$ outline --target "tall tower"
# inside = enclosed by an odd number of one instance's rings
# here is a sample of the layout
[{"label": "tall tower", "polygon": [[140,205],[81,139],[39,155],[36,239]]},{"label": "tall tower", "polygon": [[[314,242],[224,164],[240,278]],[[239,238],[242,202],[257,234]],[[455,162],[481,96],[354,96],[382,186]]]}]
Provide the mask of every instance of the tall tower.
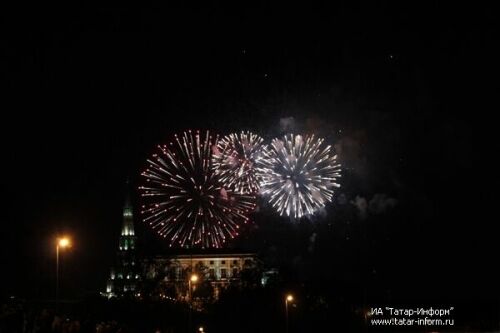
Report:
[{"label": "tall tower", "polygon": [[135,236],[133,210],[129,194],[127,196],[123,210],[122,224],[117,255],[116,265],[111,269],[110,276],[108,280],[105,294],[108,298],[113,297],[121,297],[130,294],[135,294],[140,280],[140,265],[136,253],[136,243],[137,237]]}]

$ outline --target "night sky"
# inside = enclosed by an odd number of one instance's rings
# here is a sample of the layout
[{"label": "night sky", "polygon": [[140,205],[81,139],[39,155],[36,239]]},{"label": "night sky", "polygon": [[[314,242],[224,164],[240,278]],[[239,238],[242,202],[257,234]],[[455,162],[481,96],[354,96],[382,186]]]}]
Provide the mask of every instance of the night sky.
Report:
[{"label": "night sky", "polygon": [[[273,5],[268,4],[181,6],[153,2],[144,7],[128,7],[117,2],[101,7],[45,4],[39,8],[19,7],[2,10],[0,57],[2,127],[1,134],[2,227],[0,244],[1,296],[50,297],[55,267],[53,241],[59,231],[72,234],[75,246],[62,256],[66,287],[75,297],[104,289],[117,244],[127,177],[136,187],[146,158],[156,146],[183,129],[206,129],[224,134],[247,128],[269,139],[288,131],[319,134],[335,145],[345,169],[341,188],[335,200],[322,215],[295,225],[262,211],[253,216],[258,228],[248,233],[241,242],[268,252],[259,237],[265,238],[268,246],[278,249],[295,244],[307,248],[306,254],[294,253],[295,263],[314,269],[314,262],[329,261],[325,276],[332,281],[351,281],[356,285],[370,271],[374,292],[388,291],[404,299],[423,298],[498,299],[498,243],[496,202],[491,160],[495,157],[492,97],[493,9],[430,4],[414,6],[388,3]],[[137,222],[143,252],[152,253],[162,248],[154,234]],[[363,199],[372,208],[360,209]]]}]

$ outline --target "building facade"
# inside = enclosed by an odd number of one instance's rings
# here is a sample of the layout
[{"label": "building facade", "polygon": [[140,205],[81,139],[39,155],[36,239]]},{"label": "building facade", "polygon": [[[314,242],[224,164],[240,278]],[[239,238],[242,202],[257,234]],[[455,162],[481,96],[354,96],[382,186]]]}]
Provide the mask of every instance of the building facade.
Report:
[{"label": "building facade", "polygon": [[[220,291],[232,284],[237,286],[245,279],[245,272],[256,272],[259,266],[260,262],[254,253],[244,253],[223,251],[211,252],[208,249],[201,253],[183,254],[178,254],[145,259],[143,263],[145,270],[144,281],[157,281],[159,288],[153,292],[162,296],[181,298],[187,299],[190,293],[202,287],[209,290],[207,297],[218,298]],[[188,290],[190,286],[189,279],[196,274],[197,282],[191,284],[192,290]]]}]

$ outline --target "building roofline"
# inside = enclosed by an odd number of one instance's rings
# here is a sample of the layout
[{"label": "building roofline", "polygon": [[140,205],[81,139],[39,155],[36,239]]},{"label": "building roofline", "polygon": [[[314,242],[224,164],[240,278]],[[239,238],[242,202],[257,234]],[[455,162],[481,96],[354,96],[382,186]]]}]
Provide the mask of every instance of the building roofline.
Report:
[{"label": "building roofline", "polygon": [[256,253],[246,252],[235,252],[231,253],[199,253],[193,254],[174,254],[156,255],[151,259],[170,259],[174,258],[179,259],[191,259],[212,258],[235,257],[256,257],[257,255]]}]

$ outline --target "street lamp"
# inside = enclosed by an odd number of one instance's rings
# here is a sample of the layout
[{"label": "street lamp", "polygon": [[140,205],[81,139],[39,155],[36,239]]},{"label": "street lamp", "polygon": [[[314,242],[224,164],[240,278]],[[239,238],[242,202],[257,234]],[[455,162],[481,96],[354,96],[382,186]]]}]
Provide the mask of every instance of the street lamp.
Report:
[{"label": "street lamp", "polygon": [[189,324],[188,331],[189,333],[191,332],[192,322],[192,284],[196,284],[198,280],[198,276],[196,274],[192,274],[189,279],[188,281],[188,285],[189,305]]},{"label": "street lamp", "polygon": [[286,333],[288,333],[289,328],[288,319],[288,303],[293,301],[294,299],[293,295],[292,294],[288,294],[285,299],[285,307],[286,325]]},{"label": "street lamp", "polygon": [[59,298],[59,253],[60,249],[63,249],[71,246],[71,242],[69,238],[65,236],[57,239],[56,250],[56,309],[58,308]]},{"label": "street lamp", "polygon": [[191,292],[192,286],[192,284],[196,284],[198,280],[198,276],[196,274],[192,274],[189,279],[188,282],[189,289],[188,292],[190,302],[191,302],[192,294],[192,290]]}]

